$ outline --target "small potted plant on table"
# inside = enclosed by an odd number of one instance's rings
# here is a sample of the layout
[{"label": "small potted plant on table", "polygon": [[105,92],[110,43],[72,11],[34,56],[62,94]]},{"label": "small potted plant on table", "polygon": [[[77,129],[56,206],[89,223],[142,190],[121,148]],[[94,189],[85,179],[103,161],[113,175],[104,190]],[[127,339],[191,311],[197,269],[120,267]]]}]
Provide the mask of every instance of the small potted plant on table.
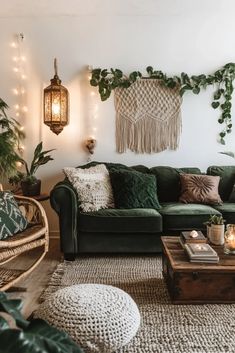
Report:
[{"label": "small potted plant on table", "polygon": [[41,188],[41,180],[36,178],[35,174],[39,167],[54,159],[48,153],[55,149],[48,150],[43,152],[42,150],[43,145],[41,141],[36,147],[34,151],[34,155],[30,167],[24,159],[21,159],[20,162],[24,165],[25,169],[25,173],[18,171],[16,175],[8,179],[10,184],[16,186],[20,185],[22,192],[24,196],[35,196],[40,194]]},{"label": "small potted plant on table", "polygon": [[215,245],[223,245],[224,243],[224,237],[225,227],[224,223],[225,221],[221,215],[211,215],[208,221],[207,223],[206,221],[207,229],[207,235],[211,243]]}]

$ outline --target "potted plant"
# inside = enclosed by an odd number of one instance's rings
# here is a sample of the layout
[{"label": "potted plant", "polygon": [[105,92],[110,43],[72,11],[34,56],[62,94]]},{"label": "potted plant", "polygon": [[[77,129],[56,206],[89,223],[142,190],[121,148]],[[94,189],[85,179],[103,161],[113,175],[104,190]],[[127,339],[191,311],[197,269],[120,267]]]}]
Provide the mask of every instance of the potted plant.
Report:
[{"label": "potted plant", "polygon": [[32,319],[29,321],[24,319],[20,311],[22,304],[21,300],[12,299],[14,300],[9,300],[4,292],[0,292],[0,343],[0,352],[9,353],[52,353],[81,353],[83,352],[71,339],[67,334],[49,325],[48,323],[41,319]]},{"label": "potted plant", "polygon": [[21,161],[20,150],[20,144],[21,140],[25,137],[23,130],[22,132],[22,127],[19,122],[14,119],[7,116],[6,110],[10,107],[0,98],[0,179],[6,179],[15,174],[17,170],[16,162]]},{"label": "potted plant", "polygon": [[18,171],[15,176],[9,178],[9,183],[12,185],[17,186],[20,184],[22,191],[23,195],[28,196],[35,196],[40,194],[41,188],[41,180],[36,178],[35,174],[39,167],[54,159],[48,153],[55,149],[48,150],[46,151],[42,151],[43,145],[41,141],[35,148],[34,153],[33,159],[29,167],[28,163],[24,159],[20,159],[21,163],[25,166],[25,173]]},{"label": "potted plant", "polygon": [[204,223],[207,225],[207,235],[211,243],[215,245],[223,245],[224,243],[224,234],[225,228],[224,223],[225,221],[221,215],[211,215],[208,221],[209,222]]}]

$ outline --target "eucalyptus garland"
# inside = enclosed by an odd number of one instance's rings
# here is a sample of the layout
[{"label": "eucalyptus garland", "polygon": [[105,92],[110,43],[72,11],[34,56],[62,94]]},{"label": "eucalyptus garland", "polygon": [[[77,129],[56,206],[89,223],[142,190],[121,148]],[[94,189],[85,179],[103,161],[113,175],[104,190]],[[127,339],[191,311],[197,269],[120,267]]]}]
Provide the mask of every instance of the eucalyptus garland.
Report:
[{"label": "eucalyptus garland", "polygon": [[202,88],[205,89],[211,85],[215,86],[215,91],[213,95],[213,100],[211,105],[214,109],[221,108],[221,113],[218,119],[219,124],[223,125],[223,128],[219,134],[219,139],[221,144],[225,145],[225,138],[227,134],[231,133],[232,129],[232,119],[231,115],[233,86],[233,82],[235,78],[235,63],[228,63],[220,69],[209,75],[202,74],[190,76],[184,72],[179,76],[168,77],[166,74],[161,71],[156,71],[150,65],[146,69],[146,74],[143,76],[141,72],[135,71],[129,74],[129,76],[124,75],[121,70],[111,68],[110,70],[97,68],[92,70],[92,76],[90,82],[91,86],[98,86],[101,99],[103,101],[107,100],[114,89],[118,87],[127,88],[129,87],[140,78],[148,78],[161,80],[162,84],[171,89],[179,86],[180,90],[180,94],[182,97],[186,91],[191,91],[195,94],[199,94]]}]

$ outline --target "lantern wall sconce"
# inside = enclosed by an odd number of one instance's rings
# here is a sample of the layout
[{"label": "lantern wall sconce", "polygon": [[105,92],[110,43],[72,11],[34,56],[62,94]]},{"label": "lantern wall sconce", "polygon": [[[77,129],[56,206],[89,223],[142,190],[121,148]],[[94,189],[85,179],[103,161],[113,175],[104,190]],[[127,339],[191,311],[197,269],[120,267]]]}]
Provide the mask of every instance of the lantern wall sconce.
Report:
[{"label": "lantern wall sconce", "polygon": [[55,57],[54,62],[54,67],[55,73],[54,78],[50,80],[51,84],[44,89],[44,122],[54,133],[58,135],[69,122],[69,92],[65,87],[61,85],[61,81],[58,76],[57,69],[57,60]]}]

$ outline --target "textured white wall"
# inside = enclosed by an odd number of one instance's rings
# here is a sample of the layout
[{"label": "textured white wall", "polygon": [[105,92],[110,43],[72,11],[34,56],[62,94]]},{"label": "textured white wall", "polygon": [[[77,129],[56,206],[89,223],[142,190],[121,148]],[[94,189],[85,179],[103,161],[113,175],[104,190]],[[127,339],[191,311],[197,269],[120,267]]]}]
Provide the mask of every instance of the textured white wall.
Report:
[{"label": "textured white wall", "polygon": [[[97,104],[97,119],[93,126],[93,117],[82,81],[82,70],[87,65],[106,68],[113,67],[119,68],[128,73],[136,69],[143,71],[149,64],[170,74],[177,74],[183,71],[192,74],[208,73],[212,72],[227,62],[235,61],[235,23],[234,18],[235,4],[233,0],[176,0],[138,0],[107,0],[85,1],[79,0],[33,2],[29,0],[14,0],[6,2],[1,0],[0,27],[1,64],[0,69],[0,95],[12,108],[16,99],[11,92],[16,83],[16,76],[12,70],[12,49],[9,45],[15,33],[25,33],[24,49],[27,57],[28,78],[27,83],[28,113],[25,120],[26,140],[26,158],[30,156],[35,145],[43,139],[45,149],[56,148],[54,153],[55,161],[40,169],[38,175],[43,179],[43,191],[49,191],[56,181],[62,178],[61,170],[65,166],[75,166],[86,162],[87,156],[81,145],[90,132],[88,128],[89,124],[98,129],[95,134],[98,142],[94,160],[109,161],[131,164],[186,166],[200,166],[204,171],[209,164],[232,164],[234,161],[217,153],[222,150],[235,150],[234,131],[227,140],[227,144],[224,148],[215,141],[219,128],[217,121],[218,112],[210,107],[212,89],[195,96],[189,93],[185,95],[182,108],[182,133],[179,150],[150,155],[138,155],[133,153],[119,154],[115,153],[115,114],[112,96],[107,102],[100,102],[98,95],[92,98]],[[71,110],[70,123],[59,136],[54,135],[42,122],[42,91],[53,75],[53,57],[59,58],[59,74],[65,86],[69,89]],[[49,204],[45,202],[52,231],[56,231],[58,227],[55,215],[50,209]]]}]

